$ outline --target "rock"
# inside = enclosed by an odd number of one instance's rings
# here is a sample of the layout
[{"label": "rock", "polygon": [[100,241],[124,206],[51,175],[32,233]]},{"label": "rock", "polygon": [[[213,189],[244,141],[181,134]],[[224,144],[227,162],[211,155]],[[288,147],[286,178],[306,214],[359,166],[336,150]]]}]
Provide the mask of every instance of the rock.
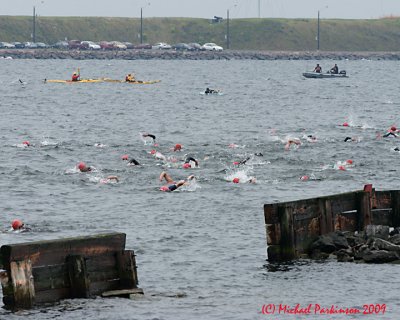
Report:
[{"label": "rock", "polygon": [[362,260],[364,255],[369,253],[371,251],[368,246],[369,245],[364,244],[364,245],[359,246],[359,248],[355,247],[354,258],[356,260]]},{"label": "rock", "polygon": [[317,250],[321,252],[322,253],[329,253],[327,254],[334,252],[336,249],[336,247],[331,237],[327,235],[320,235],[317,240],[312,243],[310,247],[312,253],[313,252]]},{"label": "rock", "polygon": [[349,232],[348,231],[345,235],[347,241],[350,247],[355,247],[364,244],[365,242],[363,233],[355,233],[353,234]]},{"label": "rock", "polygon": [[390,242],[396,245],[400,245],[400,234],[397,234],[393,235],[393,236],[389,238],[389,242]]},{"label": "rock", "polygon": [[377,250],[394,251],[400,253],[400,246],[384,240],[379,238],[375,238],[377,239],[372,240],[370,246],[369,246],[371,250]]},{"label": "rock", "polygon": [[310,258],[316,260],[324,260],[328,258],[329,257],[329,253],[324,252],[320,252],[322,251],[318,249],[313,249],[310,255]]},{"label": "rock", "polygon": [[339,262],[352,262],[354,261],[353,252],[351,249],[340,249],[336,254],[338,263]]},{"label": "rock", "polygon": [[363,256],[363,260],[367,263],[383,263],[392,262],[398,260],[399,260],[400,256],[395,252],[394,251],[378,250],[374,250],[372,251],[366,252]]},{"label": "rock", "polygon": [[365,229],[365,233],[368,239],[372,237],[375,238],[380,238],[386,240],[388,240],[389,236],[389,226],[375,225],[367,225]]},{"label": "rock", "polygon": [[336,232],[329,233],[328,236],[332,239],[333,243],[334,244],[336,249],[345,249],[349,248],[349,246],[348,242],[344,233],[340,231],[336,231]]}]

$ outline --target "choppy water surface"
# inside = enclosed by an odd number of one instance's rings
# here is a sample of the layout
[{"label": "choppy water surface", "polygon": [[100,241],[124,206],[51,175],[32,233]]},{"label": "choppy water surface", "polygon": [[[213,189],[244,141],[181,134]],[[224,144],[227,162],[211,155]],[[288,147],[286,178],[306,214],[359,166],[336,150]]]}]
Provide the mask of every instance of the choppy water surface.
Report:
[{"label": "choppy water surface", "polygon": [[[109,230],[126,232],[127,247],[136,250],[139,280],[146,295],[135,300],[116,299],[68,300],[53,307],[11,314],[4,310],[0,310],[0,318],[9,319],[134,319],[301,319],[293,315],[263,315],[260,308],[265,304],[319,304],[325,307],[360,307],[364,304],[387,303],[388,312],[378,319],[396,319],[400,313],[398,266],[327,263],[308,263],[278,268],[272,272],[266,261],[266,241],[263,214],[263,203],[292,200],[361,189],[365,183],[372,183],[378,189],[399,189],[398,167],[400,154],[392,149],[400,145],[398,139],[378,139],[390,125],[399,125],[400,94],[398,84],[397,62],[341,61],[338,67],[346,69],[351,78],[331,80],[302,79],[301,73],[314,67],[314,61],[54,61],[0,60],[0,112],[0,209],[2,230],[7,230],[12,219],[20,218],[33,229],[28,233],[0,232],[0,244],[92,234]],[[108,77],[121,78],[128,72],[134,71],[140,80],[161,79],[161,83],[145,86],[110,83],[88,84],[42,84],[42,79],[67,79],[78,66],[84,78]],[[170,193],[160,193],[159,173],[166,168],[176,180],[192,174],[196,175],[196,185]],[[154,147],[143,142],[138,132],[149,132],[157,135],[157,150],[167,156],[175,156],[179,162],[165,164],[148,154]],[[200,169],[183,170],[180,161],[187,153],[200,161]],[[78,173],[74,168],[79,161],[84,161],[98,169],[90,174]],[[136,158],[143,166],[129,168],[121,158],[124,153]],[[199,93],[209,86],[223,90],[222,96],[206,96]],[[284,151],[287,138],[300,138],[302,145]],[[257,184],[227,182],[237,176],[241,178],[256,177]],[[109,175],[119,175],[120,183],[102,184],[99,180]],[[231,164],[249,156],[250,160],[237,173]],[[337,170],[340,163],[352,158],[354,166],[345,171]],[[341,315],[306,317],[318,319],[350,319],[355,317]],[[177,143],[183,144],[183,152],[175,153],[169,149]],[[307,142],[306,135],[316,135],[317,142]],[[325,71],[334,61],[321,61]],[[27,139],[33,145],[26,149],[20,145]],[[304,174],[316,180],[299,180]],[[354,138],[354,142],[342,142],[348,136]],[[367,319],[372,316],[361,315],[354,318]],[[348,121],[349,127],[339,126]]]}]

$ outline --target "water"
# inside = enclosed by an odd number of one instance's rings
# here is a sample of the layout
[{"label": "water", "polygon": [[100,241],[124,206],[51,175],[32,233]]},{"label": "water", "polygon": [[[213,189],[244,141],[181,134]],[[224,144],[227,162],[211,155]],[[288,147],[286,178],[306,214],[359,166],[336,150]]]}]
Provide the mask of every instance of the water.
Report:
[{"label": "water", "polygon": [[[127,248],[134,249],[137,255],[139,281],[146,294],[134,300],[114,299],[66,300],[52,307],[12,313],[1,309],[0,319],[77,319],[303,319],[293,315],[263,315],[260,310],[264,304],[296,304],[363,308],[363,304],[386,303],[388,309],[385,315],[334,316],[335,319],[395,319],[400,311],[398,271],[398,265],[362,265],[330,261],[325,263],[308,262],[271,269],[266,260],[266,240],[262,204],[359,190],[368,182],[378,189],[398,189],[399,153],[391,150],[400,144],[397,139],[377,139],[377,132],[383,133],[392,125],[399,125],[400,94],[398,84],[397,62],[364,61],[340,61],[339,68],[347,70],[350,79],[302,79],[301,73],[314,67],[314,61],[143,61],[1,60],[0,89],[1,96],[0,145],[0,224],[5,232],[14,218],[20,218],[33,229],[28,233],[0,232],[1,244],[83,235],[112,230],[127,233]],[[137,77],[144,80],[161,79],[161,83],[144,86],[111,83],[87,84],[42,84],[42,79],[67,79],[78,66],[83,78],[109,77],[122,79],[126,73],[134,71]],[[165,165],[148,154],[154,147],[143,143],[138,132],[149,132],[157,135],[158,152],[181,159],[187,153],[200,161],[200,168],[187,170],[181,168],[182,162]],[[181,189],[169,194],[160,192],[159,174],[166,168],[176,180],[195,174],[197,184],[188,190]],[[95,167],[96,171],[89,174],[77,173],[74,168],[81,160]],[[144,165],[130,168],[121,158],[126,153]],[[300,138],[302,145],[284,151],[287,138]],[[209,96],[199,94],[207,87],[221,89],[224,94]],[[237,175],[242,180],[255,176],[257,184],[227,182]],[[345,171],[337,170],[338,163],[352,158],[354,166]],[[101,184],[99,180],[109,175],[118,175],[120,183]],[[251,157],[244,169],[234,169],[232,163]],[[177,143],[183,144],[183,151],[175,154],[170,149]],[[334,61],[319,61],[326,71]],[[306,135],[315,135],[318,142],[306,142]],[[24,148],[20,145],[27,139],[32,147]],[[342,142],[346,136],[353,137],[355,142]],[[307,181],[299,180],[304,174],[313,178]],[[314,319],[333,318],[315,314]],[[348,121],[349,127],[339,126]],[[21,86],[19,78],[27,83]]]}]

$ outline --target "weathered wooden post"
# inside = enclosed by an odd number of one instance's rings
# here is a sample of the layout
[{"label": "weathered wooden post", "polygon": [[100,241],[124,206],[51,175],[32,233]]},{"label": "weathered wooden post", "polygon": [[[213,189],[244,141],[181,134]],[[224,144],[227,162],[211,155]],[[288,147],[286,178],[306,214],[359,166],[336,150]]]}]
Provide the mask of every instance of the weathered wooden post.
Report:
[{"label": "weathered wooden post", "polygon": [[356,193],[357,209],[357,213],[358,211],[357,220],[357,230],[362,231],[360,230],[364,230],[366,226],[371,224],[372,220],[371,213],[371,192],[360,191]]},{"label": "weathered wooden post", "polygon": [[396,191],[391,191],[391,198],[392,216],[392,227],[400,227],[400,191],[398,190],[394,190]]}]

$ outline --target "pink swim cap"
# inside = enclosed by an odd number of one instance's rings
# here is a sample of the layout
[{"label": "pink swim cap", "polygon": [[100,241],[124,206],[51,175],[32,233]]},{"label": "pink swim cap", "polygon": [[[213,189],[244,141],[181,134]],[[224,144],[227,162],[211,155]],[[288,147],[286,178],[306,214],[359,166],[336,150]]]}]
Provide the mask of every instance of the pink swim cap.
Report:
[{"label": "pink swim cap", "polygon": [[81,171],[85,169],[86,169],[86,164],[84,162],[80,162],[78,165],[78,169]]},{"label": "pink swim cap", "polygon": [[347,127],[350,125],[346,122],[345,121],[342,125],[342,126]]},{"label": "pink swim cap", "polygon": [[183,166],[184,170],[185,169],[191,168],[191,164],[189,163],[184,163]]},{"label": "pink swim cap", "polygon": [[305,181],[309,180],[309,177],[307,175],[303,175],[305,176],[300,177],[300,180]]},{"label": "pink swim cap", "polygon": [[238,179],[237,177],[233,179],[232,182],[235,183],[239,183],[239,177]]},{"label": "pink swim cap", "polygon": [[30,146],[30,142],[28,141],[23,141],[22,144],[28,146]]},{"label": "pink swim cap", "polygon": [[129,156],[127,155],[122,155],[121,158],[123,160],[128,160]]},{"label": "pink swim cap", "polygon": [[152,149],[154,150],[150,150],[152,151],[150,152],[152,155],[156,153],[156,150]]},{"label": "pink swim cap", "polygon": [[239,165],[241,163],[236,161],[232,163],[235,165]]},{"label": "pink swim cap", "polygon": [[12,225],[11,223],[13,229],[15,230],[20,229],[23,225],[22,221],[17,219],[16,219],[12,221]]},{"label": "pink swim cap", "polygon": [[342,165],[341,165],[337,168],[340,170],[344,171],[347,169]]},{"label": "pink swim cap", "polygon": [[168,191],[169,191],[169,190],[168,186],[162,186],[161,188],[160,186],[160,191],[165,191],[163,192]]},{"label": "pink swim cap", "polygon": [[347,161],[346,159],[346,164],[351,165],[353,164],[353,160],[349,159]]}]

